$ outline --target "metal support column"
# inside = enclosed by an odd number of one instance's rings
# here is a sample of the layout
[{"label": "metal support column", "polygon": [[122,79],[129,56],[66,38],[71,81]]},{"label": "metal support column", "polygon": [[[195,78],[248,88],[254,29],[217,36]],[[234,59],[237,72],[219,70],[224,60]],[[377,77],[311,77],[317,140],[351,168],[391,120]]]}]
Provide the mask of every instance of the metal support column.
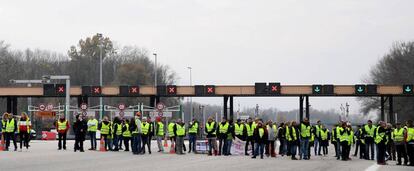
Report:
[{"label": "metal support column", "polygon": [[389,120],[388,122],[392,124],[396,123],[395,122],[394,114],[393,105],[393,96],[389,96],[388,100],[389,102]]},{"label": "metal support column", "polygon": [[156,97],[157,96],[150,96],[149,106],[154,107],[155,107],[156,103],[155,105]]},{"label": "metal support column", "polygon": [[11,97],[11,113],[14,115],[18,115],[17,108],[17,97]]},{"label": "metal support column", "polygon": [[381,111],[380,120],[383,121],[385,120],[385,97],[383,96],[381,96],[381,103],[380,101],[381,105]]},{"label": "metal support column", "polygon": [[310,122],[309,108],[309,96],[305,96],[306,104],[305,111],[306,109],[306,118],[308,118]]},{"label": "metal support column", "polygon": [[7,110],[6,108],[7,113],[11,113],[12,111],[12,97],[7,97]]},{"label": "metal support column", "polygon": [[[227,113],[228,107],[228,101],[229,97],[228,96],[224,96],[223,100],[224,98],[223,105],[223,117],[227,119],[228,117],[227,118],[228,111]],[[218,122],[220,121],[215,121]]]},{"label": "metal support column", "polygon": [[233,96],[230,96],[230,105],[229,103],[230,107],[229,105],[230,110],[229,108],[230,112],[229,110],[230,115],[230,119],[234,121],[234,117],[233,104]]},{"label": "metal support column", "polygon": [[303,96],[299,96],[299,121],[300,123],[303,119]]}]

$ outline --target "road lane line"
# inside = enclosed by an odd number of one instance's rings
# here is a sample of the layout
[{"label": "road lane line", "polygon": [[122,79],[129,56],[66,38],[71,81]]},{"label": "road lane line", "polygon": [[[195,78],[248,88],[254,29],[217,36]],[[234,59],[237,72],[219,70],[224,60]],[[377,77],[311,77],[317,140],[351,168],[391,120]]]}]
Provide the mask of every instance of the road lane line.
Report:
[{"label": "road lane line", "polygon": [[364,170],[367,171],[377,171],[380,167],[380,165],[379,165],[375,163],[366,169]]}]

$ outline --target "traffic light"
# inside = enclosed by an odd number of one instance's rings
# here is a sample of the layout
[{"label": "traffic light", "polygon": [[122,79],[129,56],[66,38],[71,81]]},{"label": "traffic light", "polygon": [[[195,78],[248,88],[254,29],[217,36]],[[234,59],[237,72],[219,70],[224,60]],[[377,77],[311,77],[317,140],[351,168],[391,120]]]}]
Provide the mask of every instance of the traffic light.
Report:
[{"label": "traffic light", "polygon": [[194,86],[195,90],[195,95],[198,96],[203,96],[205,92],[204,93],[205,89],[204,91],[205,86],[203,85],[196,85]]},{"label": "traffic light", "polygon": [[267,83],[255,83],[255,94],[258,95],[266,95],[268,91],[267,88]]},{"label": "traffic light", "polygon": [[329,95],[333,95],[334,93],[334,85],[323,85],[323,94]]},{"label": "traffic light", "polygon": [[212,96],[210,95],[215,95],[215,86],[213,85],[207,85],[205,86],[205,90],[204,94],[207,95]]},{"label": "traffic light", "polygon": [[269,94],[274,95],[280,95],[281,93],[281,84],[279,83],[269,83],[268,90]]},{"label": "traffic light", "polygon": [[56,84],[55,87],[55,92],[57,96],[65,96],[66,94],[66,84]]},{"label": "traffic light", "polygon": [[167,88],[167,94],[170,95],[176,95],[177,93],[177,86],[175,85],[168,85]]},{"label": "traffic light", "polygon": [[43,95],[46,96],[53,96],[57,95],[54,93],[56,93],[55,84],[43,84]]},{"label": "traffic light", "polygon": [[166,94],[166,90],[167,92],[166,88],[167,89],[165,85],[158,85],[157,88],[157,95],[165,96]]},{"label": "traffic light", "polygon": [[85,96],[90,96],[92,91],[91,90],[91,86],[83,86],[81,87],[82,91],[82,95]]},{"label": "traffic light", "polygon": [[119,86],[119,95],[122,96],[129,96],[129,86],[124,86],[126,85],[122,86]]},{"label": "traffic light", "polygon": [[100,86],[92,86],[91,89],[92,90],[91,95],[96,96],[101,96],[102,94],[102,87]]},{"label": "traffic light", "polygon": [[373,95],[377,94],[377,85],[371,84],[367,85],[366,88],[367,94]]},{"label": "traffic light", "polygon": [[316,85],[312,85],[312,94],[319,95],[317,94],[322,94],[323,89],[322,91],[322,85],[318,85],[320,84]]},{"label": "traffic light", "polygon": [[358,84],[359,85],[355,85],[355,94],[360,95],[362,95],[366,93],[366,85]]},{"label": "traffic light", "polygon": [[413,85],[411,84],[405,84],[407,85],[403,85],[403,94],[413,94]]}]

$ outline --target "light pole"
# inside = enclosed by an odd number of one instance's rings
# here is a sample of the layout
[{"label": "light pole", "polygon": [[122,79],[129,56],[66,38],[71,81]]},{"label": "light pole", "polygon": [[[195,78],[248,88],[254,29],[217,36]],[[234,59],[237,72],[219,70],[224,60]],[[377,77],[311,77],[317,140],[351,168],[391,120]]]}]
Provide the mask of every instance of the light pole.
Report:
[{"label": "light pole", "polygon": [[[193,117],[192,101],[192,97],[188,97],[190,98],[190,121],[192,121]],[[190,80],[190,86],[192,86],[192,67],[187,67],[188,70],[189,68]]]},{"label": "light pole", "polygon": [[[156,91],[157,89],[157,53],[153,53],[153,54],[155,58],[154,69],[154,87]],[[157,98],[155,98],[155,104],[153,105],[157,105]]]},{"label": "light pole", "polygon": [[[102,50],[103,52],[103,47],[102,40],[101,40],[103,36],[101,33],[97,33],[96,37],[97,36],[99,40],[99,46],[98,44],[100,51],[100,75],[99,79],[100,77],[99,83],[102,88],[103,85],[103,75],[102,71],[103,59],[103,55]],[[101,97],[99,97],[100,109],[101,107],[100,114],[100,118],[98,119],[102,120],[103,112],[103,98]]]}]

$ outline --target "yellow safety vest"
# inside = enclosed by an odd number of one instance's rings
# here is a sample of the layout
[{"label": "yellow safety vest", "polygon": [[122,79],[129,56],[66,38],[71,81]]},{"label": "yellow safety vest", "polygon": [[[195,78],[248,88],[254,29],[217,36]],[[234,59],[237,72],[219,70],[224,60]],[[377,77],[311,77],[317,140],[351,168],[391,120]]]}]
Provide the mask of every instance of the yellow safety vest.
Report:
[{"label": "yellow safety vest", "polygon": [[[345,128],[340,127],[339,132],[339,138],[340,142],[346,141],[349,142],[349,135],[346,131],[346,130],[343,129]],[[340,131],[344,131],[343,135],[342,133],[341,135]]]},{"label": "yellow safety vest", "polygon": [[141,126],[142,130],[142,134],[145,135],[147,135],[149,131],[150,125],[149,123],[142,123]]},{"label": "yellow safety vest", "polygon": [[130,130],[129,129],[129,124],[125,123],[126,130],[122,133],[123,137],[132,137],[131,134]]},{"label": "yellow safety vest", "polygon": [[117,123],[115,125],[117,128],[116,135],[119,135],[117,136],[122,135],[122,125]]},{"label": "yellow safety vest", "polygon": [[251,126],[248,124],[246,124],[247,134],[249,137],[253,136],[253,134],[255,127],[253,123]]},{"label": "yellow safety vest", "polygon": [[322,128],[320,131],[320,135],[322,140],[327,140],[328,138],[328,136],[329,130],[327,129],[324,131]]},{"label": "yellow safety vest", "polygon": [[6,127],[6,131],[4,132],[9,133],[13,133],[15,128],[15,121],[16,120],[12,119],[8,121]]},{"label": "yellow safety vest", "polygon": [[414,141],[414,128],[407,128],[407,142]]},{"label": "yellow safety vest", "polygon": [[376,126],[372,125],[372,126],[370,129],[368,125],[365,125],[364,127],[366,134],[367,132],[366,136],[369,137],[373,137],[374,135],[374,131],[376,130]]},{"label": "yellow safety vest", "polygon": [[235,126],[235,135],[243,135],[244,124],[240,124],[240,125],[236,123]]},{"label": "yellow safety vest", "polygon": [[306,138],[310,138],[311,136],[311,128],[310,124],[309,126],[304,125],[306,124],[301,123],[301,137]]},{"label": "yellow safety vest", "polygon": [[164,136],[164,124],[162,122],[158,122],[158,131],[157,135],[160,136]]},{"label": "yellow safety vest", "polygon": [[219,125],[219,133],[224,134],[226,134],[228,130],[229,125],[227,121],[224,125],[221,123]]},{"label": "yellow safety vest", "polygon": [[62,130],[66,130],[67,128],[67,120],[63,121],[65,122],[60,122],[60,119],[58,122],[58,131]]},{"label": "yellow safety vest", "polygon": [[[297,139],[296,130],[295,128],[286,126],[285,136],[288,141],[296,141]],[[290,132],[292,129],[292,138],[290,135],[291,133]]]},{"label": "yellow safety vest", "polygon": [[401,130],[394,129],[393,133],[392,131],[392,136],[391,136],[394,141],[397,142],[403,142],[404,140],[404,129],[402,128],[399,129]]},{"label": "yellow safety vest", "polygon": [[195,133],[195,135],[198,131],[198,123],[194,123],[192,126],[192,127],[189,128],[189,133]]},{"label": "yellow safety vest", "polygon": [[176,124],[176,127],[177,131],[176,129],[177,136],[184,136],[185,134],[185,125],[181,126],[180,124]]},{"label": "yellow safety vest", "polygon": [[264,129],[263,128],[259,128],[259,134],[260,138],[262,138],[264,134]]},{"label": "yellow safety vest", "polygon": [[168,129],[169,137],[174,137],[175,136],[174,131],[174,127],[175,123],[171,123],[168,125]]},{"label": "yellow safety vest", "polygon": [[[215,124],[215,122],[208,123],[208,121],[206,124],[207,132],[211,132],[214,128]],[[212,135],[215,135],[216,133],[216,131],[214,131],[213,130]]]},{"label": "yellow safety vest", "polygon": [[316,136],[319,137],[320,137],[320,130],[321,130],[319,125],[315,125],[316,132]]},{"label": "yellow safety vest", "polygon": [[109,133],[110,127],[110,123],[106,124],[103,122],[102,121],[101,129],[100,130],[102,135],[108,135]]},{"label": "yellow safety vest", "polygon": [[349,145],[353,144],[354,140],[354,133],[352,129],[348,129],[350,130],[349,140],[348,143]]},{"label": "yellow safety vest", "polygon": [[99,120],[94,119],[90,120],[89,119],[87,126],[88,124],[88,130],[86,131],[95,132],[97,131],[98,121]]}]

